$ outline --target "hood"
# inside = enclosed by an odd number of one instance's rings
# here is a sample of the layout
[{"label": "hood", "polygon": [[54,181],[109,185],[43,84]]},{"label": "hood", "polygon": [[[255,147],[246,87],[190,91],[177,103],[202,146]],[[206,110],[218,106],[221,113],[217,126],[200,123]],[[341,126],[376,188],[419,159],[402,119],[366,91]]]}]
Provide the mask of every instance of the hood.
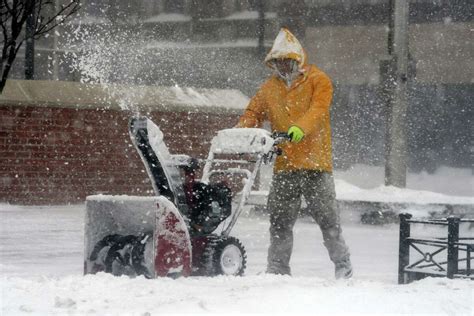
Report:
[{"label": "hood", "polygon": [[266,65],[273,69],[273,65],[269,62],[273,59],[286,58],[293,59],[297,61],[300,70],[302,70],[306,63],[306,54],[302,46],[298,40],[289,30],[285,28],[281,28],[276,38],[270,51],[265,58]]}]

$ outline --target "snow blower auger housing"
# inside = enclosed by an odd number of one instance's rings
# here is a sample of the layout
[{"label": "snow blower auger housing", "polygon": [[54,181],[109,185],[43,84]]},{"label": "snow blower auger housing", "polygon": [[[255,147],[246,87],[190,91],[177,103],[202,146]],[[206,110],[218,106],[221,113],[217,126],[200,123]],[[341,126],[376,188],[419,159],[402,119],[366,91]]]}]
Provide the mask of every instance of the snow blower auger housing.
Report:
[{"label": "snow blower auger housing", "polygon": [[[163,140],[163,132],[147,117],[135,117],[130,120],[129,131],[132,140],[144,164],[149,176],[156,196],[151,197],[95,195],[86,197],[85,239],[85,273],[96,273],[102,271],[117,275],[144,276],[150,279],[161,276],[220,275],[242,275],[246,267],[246,252],[240,241],[229,234],[243,210],[252,188],[261,163],[271,159],[276,152],[277,137],[262,129],[228,129],[219,131],[212,141],[208,157],[205,161],[201,180],[196,179],[199,162],[185,155],[171,155]],[[236,176],[245,178],[243,189],[238,195],[233,194],[231,188],[222,178]],[[233,201],[233,196],[239,196],[239,201]],[[246,160],[240,159],[244,155],[251,158]]]}]

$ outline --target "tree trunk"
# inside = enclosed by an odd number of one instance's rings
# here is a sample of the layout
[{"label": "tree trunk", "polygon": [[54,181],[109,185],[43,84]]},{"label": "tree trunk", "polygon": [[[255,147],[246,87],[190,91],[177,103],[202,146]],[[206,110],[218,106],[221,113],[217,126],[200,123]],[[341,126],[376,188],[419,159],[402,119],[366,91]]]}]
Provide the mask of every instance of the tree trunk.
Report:
[{"label": "tree trunk", "polygon": [[12,67],[18,51],[22,44],[22,41],[16,48],[16,44],[14,41],[10,47],[10,51],[8,54],[7,61],[5,65],[2,70],[3,70],[1,79],[0,84],[0,94],[2,94],[10,71]]}]

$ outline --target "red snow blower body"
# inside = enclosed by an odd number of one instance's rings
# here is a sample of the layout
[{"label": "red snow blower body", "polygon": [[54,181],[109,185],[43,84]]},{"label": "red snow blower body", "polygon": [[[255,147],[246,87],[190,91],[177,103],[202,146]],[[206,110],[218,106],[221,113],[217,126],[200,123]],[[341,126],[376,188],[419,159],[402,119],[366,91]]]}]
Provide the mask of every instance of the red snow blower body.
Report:
[{"label": "red snow blower body", "polygon": [[[85,252],[84,273],[108,272],[115,275],[144,276],[148,278],[163,276],[173,277],[195,275],[243,275],[246,265],[246,255],[244,247],[238,239],[229,235],[243,209],[249,196],[261,163],[271,158],[276,151],[275,138],[267,131],[260,129],[229,129],[220,131],[212,140],[210,152],[204,166],[201,179],[195,179],[199,164],[197,160],[184,155],[171,155],[163,140],[163,135],[159,127],[146,117],[135,117],[130,120],[129,131],[132,141],[141,157],[149,176],[155,193],[153,197],[95,195],[86,197],[85,239]],[[223,178],[230,176],[239,176],[245,179],[243,188],[236,196]],[[251,158],[247,160],[238,159],[243,154]],[[239,197],[239,201],[233,201],[233,196]]]}]

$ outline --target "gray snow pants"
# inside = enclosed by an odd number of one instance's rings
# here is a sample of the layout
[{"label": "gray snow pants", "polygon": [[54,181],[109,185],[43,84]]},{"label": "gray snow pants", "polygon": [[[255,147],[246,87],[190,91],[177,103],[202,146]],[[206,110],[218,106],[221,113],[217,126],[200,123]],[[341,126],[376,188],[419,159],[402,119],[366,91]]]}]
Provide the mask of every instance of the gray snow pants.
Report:
[{"label": "gray snow pants", "polygon": [[303,170],[299,171],[283,172],[274,174],[268,200],[267,206],[270,213],[270,246],[268,252],[268,260],[267,273],[284,274],[292,274],[289,264],[293,246],[293,227],[296,221],[301,205],[301,195],[304,197],[311,215],[318,224],[322,232],[325,246],[329,253],[329,257],[335,264],[349,259],[349,250],[342,236],[339,214],[335,199],[334,179],[331,173],[312,170]]}]

